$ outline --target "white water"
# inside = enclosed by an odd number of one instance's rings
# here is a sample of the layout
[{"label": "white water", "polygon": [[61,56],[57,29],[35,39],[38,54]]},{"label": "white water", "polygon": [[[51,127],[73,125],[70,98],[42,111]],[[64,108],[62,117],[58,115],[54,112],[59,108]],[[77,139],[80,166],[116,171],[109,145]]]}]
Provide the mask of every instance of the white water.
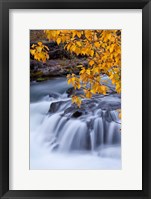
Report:
[{"label": "white water", "polygon": [[[99,110],[97,110],[92,114],[87,115],[76,118],[69,119],[61,116],[63,112],[66,108],[70,106],[71,102],[67,96],[64,92],[68,87],[64,79],[60,78],[45,82],[46,83],[36,84],[31,86],[31,93],[30,116],[30,169],[121,169],[121,154],[119,124],[113,121],[109,122],[104,122],[102,118],[98,116],[99,114]],[[65,103],[60,105],[56,113],[48,114],[48,111],[52,102],[66,101]],[[57,99],[51,98],[47,95],[52,91],[54,92],[54,87],[58,95]],[[112,118],[118,119],[116,111],[111,111]],[[90,120],[94,121],[91,127],[88,127],[86,122]],[[105,100],[119,100],[112,97],[109,97]],[[105,131],[104,125],[107,127]]]}]

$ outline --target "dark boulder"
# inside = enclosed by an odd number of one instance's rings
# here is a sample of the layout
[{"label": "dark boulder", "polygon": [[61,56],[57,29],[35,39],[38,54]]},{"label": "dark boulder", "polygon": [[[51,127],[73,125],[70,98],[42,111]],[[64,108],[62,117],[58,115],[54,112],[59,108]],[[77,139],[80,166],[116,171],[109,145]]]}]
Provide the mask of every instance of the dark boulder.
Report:
[{"label": "dark boulder", "polygon": [[67,89],[66,93],[68,94],[68,97],[74,94],[74,88],[72,87],[68,89]]},{"label": "dark boulder", "polygon": [[82,89],[75,89],[72,87],[68,89],[67,88],[66,93],[68,94],[68,98],[69,97],[73,95],[78,95],[76,96],[80,95],[83,95],[84,94]]},{"label": "dark boulder", "polygon": [[52,49],[50,49],[49,54],[49,59],[60,59],[65,58],[70,59],[70,53],[64,50],[64,48],[59,48],[57,46],[55,50],[54,47],[52,51]]},{"label": "dark boulder", "polygon": [[[49,113],[54,113],[58,111],[58,110],[62,110],[64,107],[65,106],[69,106],[68,105],[69,100],[68,102],[66,101],[57,101],[59,102],[55,102],[51,103],[49,111]],[[61,105],[65,105],[63,106]]]},{"label": "dark boulder", "polygon": [[72,115],[73,118],[77,118],[81,116],[82,114],[82,112],[77,110],[78,111],[75,111]]}]

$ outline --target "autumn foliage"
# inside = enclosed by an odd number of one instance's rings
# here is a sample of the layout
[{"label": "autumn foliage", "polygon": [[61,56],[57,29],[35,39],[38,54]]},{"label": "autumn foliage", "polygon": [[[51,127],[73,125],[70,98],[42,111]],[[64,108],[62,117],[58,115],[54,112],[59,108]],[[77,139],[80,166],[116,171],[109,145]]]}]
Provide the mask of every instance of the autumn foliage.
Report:
[{"label": "autumn foliage", "polygon": [[42,44],[42,42],[38,42],[36,46],[36,44],[33,44],[30,50],[30,53],[34,56],[34,60],[35,58],[36,60],[46,62],[47,59],[49,59],[49,55],[48,54],[49,48],[45,45]]},{"label": "autumn foliage", "polygon": [[[45,30],[44,32],[47,38],[52,41],[56,41],[58,45],[61,43],[63,43],[66,50],[77,55],[82,55],[87,57],[88,63],[88,67],[80,66],[80,71],[79,75],[73,74],[68,74],[67,76],[68,84],[72,84],[75,89],[83,89],[84,93],[83,95],[77,96],[76,95],[72,96],[72,102],[76,104],[80,107],[82,102],[82,98],[91,98],[93,94],[102,94],[106,95],[108,89],[107,85],[104,85],[101,79],[102,75],[107,75],[115,86],[117,93],[121,92],[121,30]],[[39,41],[37,45],[33,45],[30,51],[34,58],[40,61],[46,62],[47,59],[49,59],[48,52],[49,51],[48,47],[44,45]]]}]

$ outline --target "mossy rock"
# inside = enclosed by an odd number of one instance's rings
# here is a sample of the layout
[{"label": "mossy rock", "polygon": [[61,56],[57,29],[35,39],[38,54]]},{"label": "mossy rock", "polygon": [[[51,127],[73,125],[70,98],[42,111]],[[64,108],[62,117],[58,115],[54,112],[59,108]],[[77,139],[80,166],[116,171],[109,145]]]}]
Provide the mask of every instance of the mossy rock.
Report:
[{"label": "mossy rock", "polygon": [[48,80],[48,78],[44,78],[40,77],[41,78],[37,78],[36,81],[38,82],[42,82]]}]

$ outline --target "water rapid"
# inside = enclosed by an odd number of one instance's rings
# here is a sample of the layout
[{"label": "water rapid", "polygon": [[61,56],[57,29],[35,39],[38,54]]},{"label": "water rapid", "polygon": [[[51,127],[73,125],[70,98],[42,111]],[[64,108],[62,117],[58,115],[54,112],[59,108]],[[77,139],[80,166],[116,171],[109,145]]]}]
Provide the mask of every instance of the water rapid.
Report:
[{"label": "water rapid", "polygon": [[66,78],[54,78],[48,81],[40,83],[31,83],[30,96],[30,163],[30,169],[121,169],[121,126],[117,110],[120,105],[120,96],[113,94],[105,96],[97,96],[90,100],[84,100],[84,104],[81,110],[77,109],[72,105],[70,96],[68,95],[67,91],[69,87],[66,82]]}]

